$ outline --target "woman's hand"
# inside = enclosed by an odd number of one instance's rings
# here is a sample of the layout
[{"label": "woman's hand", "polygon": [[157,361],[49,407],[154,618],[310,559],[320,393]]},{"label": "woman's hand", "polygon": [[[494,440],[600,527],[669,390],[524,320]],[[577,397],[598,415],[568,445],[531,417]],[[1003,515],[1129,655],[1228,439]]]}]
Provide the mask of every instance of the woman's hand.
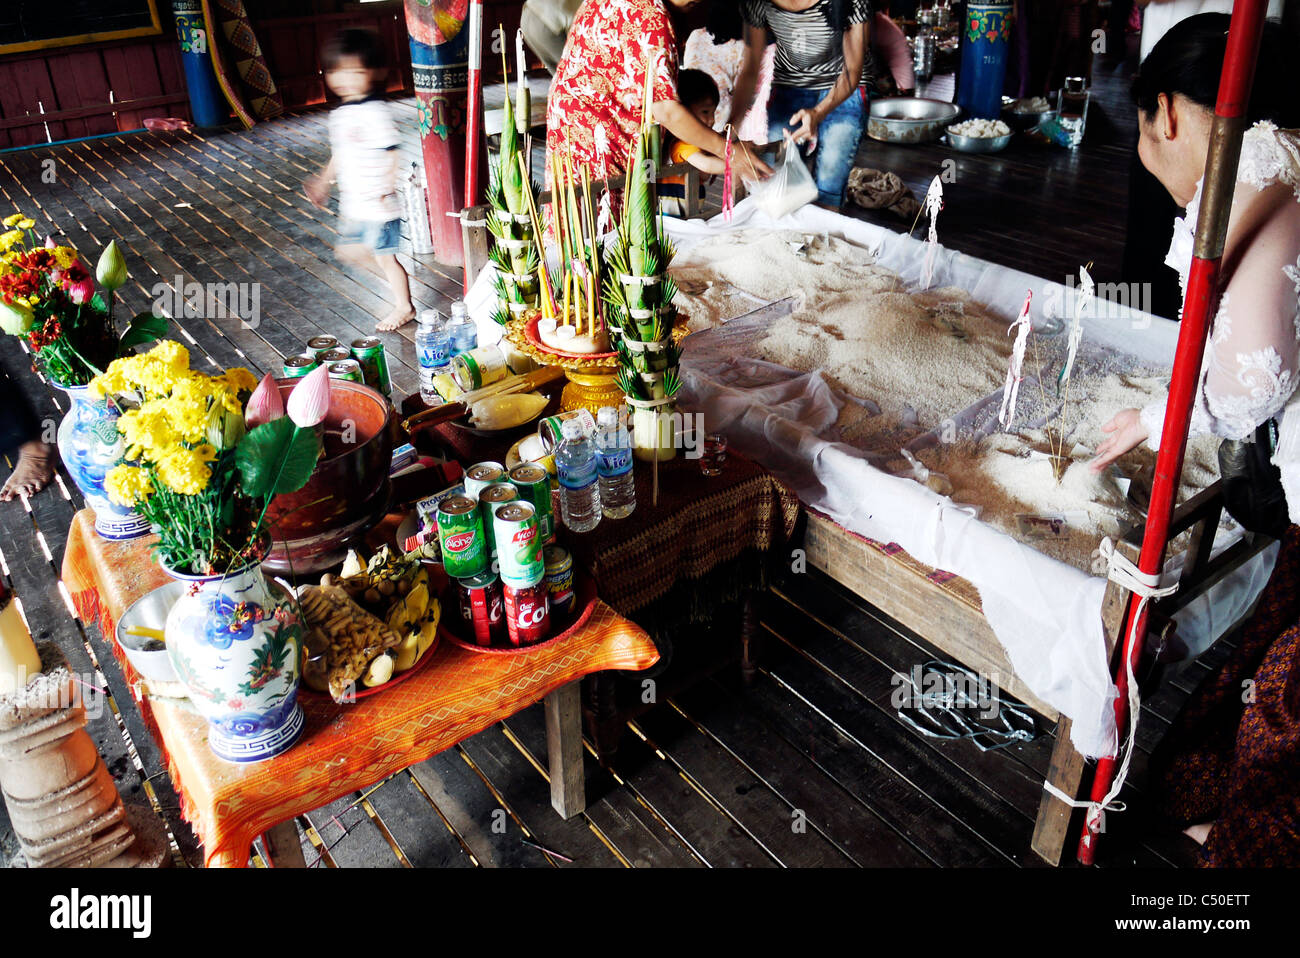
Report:
[{"label": "woman's hand", "polygon": [[806,141],[810,141],[812,148],[816,147],[817,134],[821,121],[821,117],[817,109],[800,109],[790,118],[789,125],[795,128],[791,138],[797,144],[801,144]]},{"label": "woman's hand", "polygon": [[763,161],[756,150],[747,143],[739,141],[733,144],[733,171],[742,175],[733,177],[733,182],[738,182],[746,175],[757,175],[760,180],[768,178],[774,172],[771,166]]},{"label": "woman's hand", "polygon": [[1120,410],[1108,423],[1102,426],[1102,431],[1110,434],[1098,447],[1089,468],[1098,473],[1117,459],[1143,442],[1148,436],[1148,430],[1141,422],[1139,410],[1134,408]]}]

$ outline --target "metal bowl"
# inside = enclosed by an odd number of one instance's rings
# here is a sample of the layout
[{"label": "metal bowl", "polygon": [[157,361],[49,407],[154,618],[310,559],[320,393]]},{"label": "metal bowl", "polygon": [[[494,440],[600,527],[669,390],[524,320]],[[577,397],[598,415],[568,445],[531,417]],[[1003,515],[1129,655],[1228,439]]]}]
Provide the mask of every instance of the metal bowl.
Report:
[{"label": "metal bowl", "polygon": [[1013,109],[1014,105],[1018,101],[1004,97],[1000,118],[1015,132],[1022,132],[1036,127],[1049,117],[1056,113],[1054,106],[1044,111],[1026,112],[1018,112]]},{"label": "metal bowl", "polygon": [[982,137],[966,136],[953,133],[950,128],[945,135],[947,144],[958,151],[969,153],[996,153],[1005,148],[1010,142],[1014,134],[1008,134],[996,137]]},{"label": "metal bowl", "polygon": [[171,581],[157,588],[133,602],[122,614],[116,625],[116,637],[128,660],[137,672],[148,681],[155,682],[175,683],[179,681],[168,655],[165,644],[157,640],[126,634],[131,627],[143,627],[163,630],[170,609],[187,589],[187,582]]},{"label": "metal bowl", "polygon": [[872,102],[868,119],[867,132],[871,138],[884,142],[912,144],[938,140],[946,127],[955,121],[960,113],[960,108],[955,104],[935,99],[915,97],[888,97]]}]

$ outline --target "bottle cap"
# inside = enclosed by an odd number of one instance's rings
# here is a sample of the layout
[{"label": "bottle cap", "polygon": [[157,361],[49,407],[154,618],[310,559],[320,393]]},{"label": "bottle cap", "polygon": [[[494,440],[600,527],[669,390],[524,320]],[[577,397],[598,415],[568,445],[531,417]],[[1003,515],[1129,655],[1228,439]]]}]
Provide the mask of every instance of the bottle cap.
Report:
[{"label": "bottle cap", "polygon": [[563,421],[561,427],[562,438],[566,440],[573,440],[583,437],[583,424],[577,416]]},{"label": "bottle cap", "polygon": [[605,426],[616,426],[618,422],[618,410],[614,407],[605,406],[598,409],[597,418],[598,425]]},{"label": "bottle cap", "polygon": [[441,320],[441,316],[438,310],[434,309],[428,309],[420,312],[417,321],[418,325],[430,325]]},{"label": "bottle cap", "polygon": [[464,319],[467,315],[467,309],[464,301],[454,301],[451,306],[451,314],[453,319]]}]

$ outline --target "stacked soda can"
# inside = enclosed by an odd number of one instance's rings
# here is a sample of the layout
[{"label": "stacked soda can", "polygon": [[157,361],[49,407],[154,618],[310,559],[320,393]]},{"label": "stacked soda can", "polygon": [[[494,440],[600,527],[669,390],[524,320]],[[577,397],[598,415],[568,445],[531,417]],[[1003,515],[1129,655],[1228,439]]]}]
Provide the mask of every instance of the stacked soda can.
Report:
[{"label": "stacked soda can", "polygon": [[543,549],[544,577],[552,610],[563,615],[571,614],[576,603],[573,563],[571,556],[567,549],[558,545],[548,545]]},{"label": "stacked soda can", "polygon": [[307,342],[307,347],[306,352],[312,354],[318,362],[322,362],[326,361],[323,354],[340,347],[340,343],[334,336],[322,336],[312,337]]},{"label": "stacked soda can", "polygon": [[543,542],[551,542],[555,537],[555,525],[550,480],[546,468],[535,462],[526,462],[510,471],[509,480],[518,489],[520,499],[530,502],[536,510]]},{"label": "stacked soda can", "polygon": [[358,383],[363,383],[363,376],[361,367],[354,359],[348,359],[332,362],[327,366],[330,379],[348,381]]},{"label": "stacked soda can", "polygon": [[503,643],[506,627],[502,586],[497,575],[489,570],[475,576],[457,579],[460,611],[466,627],[476,644],[484,647]]},{"label": "stacked soda can", "polygon": [[352,355],[350,350],[342,345],[338,345],[315,353],[320,364],[328,365],[339,362],[349,361],[353,361]]},{"label": "stacked soda can", "polygon": [[361,365],[365,384],[387,396],[391,393],[391,381],[383,344],[377,337],[366,337],[351,341],[351,356]]},{"label": "stacked soda can", "polygon": [[505,481],[507,477],[504,467],[498,462],[485,461],[471,465],[465,471],[464,476],[465,494],[476,501],[481,490],[492,483]]},{"label": "stacked soda can", "polygon": [[298,355],[285,357],[282,367],[282,373],[285,378],[299,378],[304,377],[316,368],[319,364],[314,354],[309,352]]},{"label": "stacked soda can", "polygon": [[545,579],[545,564],[542,553],[543,543],[536,509],[529,501],[515,500],[492,506],[491,512],[502,584],[508,636],[511,644],[521,646],[539,642],[548,636],[550,629],[549,591]]},{"label": "stacked soda can", "polygon": [[478,495],[483,521],[486,542],[493,570],[497,570],[497,545],[494,534],[493,511],[500,504],[520,498],[518,490],[508,482],[501,481],[491,483],[481,489]]}]

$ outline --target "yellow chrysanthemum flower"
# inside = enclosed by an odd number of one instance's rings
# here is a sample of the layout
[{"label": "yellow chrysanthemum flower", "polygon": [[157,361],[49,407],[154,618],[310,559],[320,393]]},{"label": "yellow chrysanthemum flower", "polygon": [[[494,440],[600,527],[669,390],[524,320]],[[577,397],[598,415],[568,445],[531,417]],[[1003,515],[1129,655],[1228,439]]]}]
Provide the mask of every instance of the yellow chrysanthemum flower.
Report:
[{"label": "yellow chrysanthemum flower", "polygon": [[23,230],[28,230],[34,228],[35,224],[34,220],[28,217],[24,217],[16,223],[17,228]]},{"label": "yellow chrysanthemum flower", "polygon": [[140,459],[157,462],[179,445],[181,437],[173,426],[171,418],[163,402],[155,400],[143,404],[139,409],[126,412],[118,419],[118,428],[126,442],[126,459]]},{"label": "yellow chrysanthemum flower", "polygon": [[21,212],[15,212],[3,220],[3,225],[7,228],[13,227],[21,220],[25,218],[25,214]]},{"label": "yellow chrysanthemum flower", "polygon": [[66,270],[72,266],[79,258],[76,250],[70,247],[64,246],[56,246],[51,252],[56,265],[60,269]]},{"label": "yellow chrysanthemum flower", "polygon": [[247,368],[235,367],[226,370],[223,376],[217,377],[219,381],[223,381],[229,385],[234,392],[251,392],[255,390],[258,384],[258,380]]},{"label": "yellow chrysanthemum flower", "polygon": [[159,342],[145,354],[149,358],[157,361],[168,367],[175,372],[189,371],[190,360],[188,350],[180,343],[170,340],[164,340]]},{"label": "yellow chrysanthemum flower", "polygon": [[204,446],[197,449],[177,449],[167,454],[157,465],[159,479],[170,489],[179,494],[188,495],[196,495],[202,492],[206,487],[212,473],[206,462],[215,457],[215,449],[210,446]]},{"label": "yellow chrysanthemum flower", "polygon": [[18,230],[11,230],[0,235],[0,250],[7,252],[12,249],[14,245],[23,239],[23,233]]},{"label": "yellow chrysanthemum flower", "polygon": [[187,399],[179,400],[174,396],[165,400],[171,425],[183,440],[188,443],[199,443],[206,437],[208,403],[204,396],[193,400]]},{"label": "yellow chrysanthemum flower", "polygon": [[105,479],[105,488],[111,500],[117,504],[126,507],[132,507],[150,496],[154,491],[147,470],[129,465],[118,465],[108,472]]}]

